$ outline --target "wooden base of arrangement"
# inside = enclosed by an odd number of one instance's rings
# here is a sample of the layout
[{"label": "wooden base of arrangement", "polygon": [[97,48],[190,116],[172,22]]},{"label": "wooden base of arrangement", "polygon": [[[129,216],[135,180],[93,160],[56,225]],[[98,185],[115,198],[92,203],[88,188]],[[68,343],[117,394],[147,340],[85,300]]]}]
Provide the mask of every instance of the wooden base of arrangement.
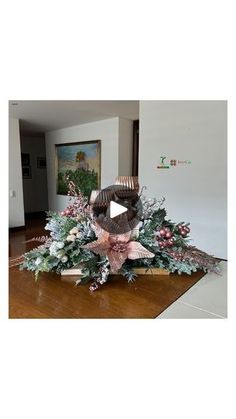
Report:
[{"label": "wooden base of arrangement", "polygon": [[139,275],[168,275],[171,273],[168,270],[159,268],[152,268],[148,270],[145,268],[134,268],[134,272],[138,274]]},{"label": "wooden base of arrangement", "polygon": [[[158,268],[152,268],[147,270],[146,268],[134,268],[134,272],[138,275],[169,275],[170,273],[169,271],[164,269]],[[72,269],[68,269],[61,272],[61,279],[64,281],[75,282],[76,280],[72,277],[76,276],[77,278],[75,279],[79,279],[78,277],[82,275],[82,273],[80,269],[76,268],[70,268]],[[109,275],[117,275],[117,273],[112,273]]]}]

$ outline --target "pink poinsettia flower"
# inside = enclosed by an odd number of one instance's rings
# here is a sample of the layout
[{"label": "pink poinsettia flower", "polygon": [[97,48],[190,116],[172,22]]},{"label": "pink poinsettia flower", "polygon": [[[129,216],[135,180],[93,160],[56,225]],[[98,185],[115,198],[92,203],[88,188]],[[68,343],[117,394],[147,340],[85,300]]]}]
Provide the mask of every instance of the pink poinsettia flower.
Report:
[{"label": "pink poinsettia flower", "polygon": [[95,253],[108,258],[111,268],[111,272],[117,272],[122,266],[127,258],[133,260],[141,258],[151,258],[155,255],[149,251],[140,244],[139,242],[132,240],[132,231],[122,234],[112,235],[100,228],[95,226],[94,230],[98,238],[98,240],[85,245],[83,247],[94,252]]}]

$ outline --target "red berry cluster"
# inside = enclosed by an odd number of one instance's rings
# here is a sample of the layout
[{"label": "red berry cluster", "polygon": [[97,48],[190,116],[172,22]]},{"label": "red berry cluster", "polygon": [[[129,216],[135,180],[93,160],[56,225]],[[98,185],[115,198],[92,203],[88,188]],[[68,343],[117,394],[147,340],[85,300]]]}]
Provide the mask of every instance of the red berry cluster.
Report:
[{"label": "red berry cluster", "polygon": [[73,207],[72,206],[68,206],[65,210],[60,212],[60,215],[63,216],[71,217],[75,216],[75,212]]},{"label": "red berry cluster", "polygon": [[160,249],[164,249],[162,248],[173,246],[175,238],[174,239],[173,234],[171,231],[168,227],[164,227],[157,231],[156,241],[157,239]]},{"label": "red berry cluster", "polygon": [[186,237],[187,235],[188,233],[189,235],[190,229],[187,225],[181,225],[183,224],[179,225],[178,224],[177,229],[179,233],[182,237]]}]

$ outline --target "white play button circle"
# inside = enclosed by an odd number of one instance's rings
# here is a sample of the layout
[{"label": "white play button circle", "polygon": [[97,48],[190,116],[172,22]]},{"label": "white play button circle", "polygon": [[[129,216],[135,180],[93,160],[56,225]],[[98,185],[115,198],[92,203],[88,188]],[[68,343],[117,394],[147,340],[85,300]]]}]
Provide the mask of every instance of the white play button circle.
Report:
[{"label": "white play button circle", "polygon": [[110,201],[110,218],[114,218],[126,212],[127,210],[127,208],[125,206],[121,205],[114,201]]},{"label": "white play button circle", "polygon": [[111,234],[124,234],[133,230],[138,224],[142,218],[142,203],[138,192],[124,185],[115,184],[117,185],[112,185],[100,191],[94,191],[90,198],[90,202],[93,212],[94,221],[104,230]]}]

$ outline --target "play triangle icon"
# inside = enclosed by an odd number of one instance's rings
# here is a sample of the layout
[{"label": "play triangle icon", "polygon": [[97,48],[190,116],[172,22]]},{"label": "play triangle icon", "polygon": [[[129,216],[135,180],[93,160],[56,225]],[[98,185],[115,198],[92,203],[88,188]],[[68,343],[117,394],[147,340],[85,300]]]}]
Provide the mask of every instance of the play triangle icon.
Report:
[{"label": "play triangle icon", "polygon": [[121,214],[127,211],[127,208],[125,206],[121,205],[114,201],[111,201],[110,204],[110,218],[112,218],[116,217]]}]

